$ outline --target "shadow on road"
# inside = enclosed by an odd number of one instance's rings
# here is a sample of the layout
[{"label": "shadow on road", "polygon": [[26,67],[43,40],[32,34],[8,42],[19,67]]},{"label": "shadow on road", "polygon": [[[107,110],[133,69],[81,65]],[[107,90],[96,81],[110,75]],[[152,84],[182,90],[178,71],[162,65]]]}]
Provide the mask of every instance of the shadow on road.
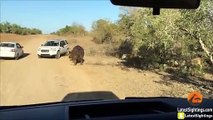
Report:
[{"label": "shadow on road", "polygon": [[22,56],[18,59],[22,59],[30,55],[30,53],[24,53],[23,56]]},{"label": "shadow on road", "polygon": [[168,86],[172,84],[172,82],[177,82],[185,84],[190,84],[195,86],[202,92],[204,96],[208,98],[212,98],[213,96],[212,97],[213,91],[213,81],[209,79],[206,79],[202,77],[188,76],[180,76],[178,75],[178,71],[172,70],[168,70],[170,71],[166,71],[170,74],[165,75],[158,72],[154,72],[156,73],[163,76],[163,81],[157,83],[162,84],[164,84]]},{"label": "shadow on road", "polygon": [[106,100],[115,99],[119,99],[115,94],[109,91],[93,91],[89,92],[82,92],[70,93],[65,96],[62,100],[64,102],[70,101],[74,101],[89,100]]},{"label": "shadow on road", "polygon": [[[44,55],[37,58],[42,59],[58,59],[56,58],[54,57],[56,56],[52,56],[46,55],[47,56]],[[68,57],[68,55],[62,54],[59,59],[63,57]]]}]

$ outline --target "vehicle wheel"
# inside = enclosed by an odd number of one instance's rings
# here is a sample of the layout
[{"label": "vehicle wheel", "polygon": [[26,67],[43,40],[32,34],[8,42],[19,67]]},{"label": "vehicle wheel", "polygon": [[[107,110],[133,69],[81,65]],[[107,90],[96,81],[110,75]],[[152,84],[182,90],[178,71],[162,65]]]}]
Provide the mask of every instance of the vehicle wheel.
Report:
[{"label": "vehicle wheel", "polygon": [[15,60],[18,60],[19,58],[19,54],[17,54],[15,58]]},{"label": "vehicle wheel", "polygon": [[67,48],[66,54],[64,55],[68,56],[70,52]]},{"label": "vehicle wheel", "polygon": [[41,58],[40,54],[39,56],[38,54],[38,58]]},{"label": "vehicle wheel", "polygon": [[23,58],[25,54],[23,50],[22,53],[20,57]]},{"label": "vehicle wheel", "polygon": [[60,57],[60,51],[58,51],[55,57],[55,58],[59,59]]}]

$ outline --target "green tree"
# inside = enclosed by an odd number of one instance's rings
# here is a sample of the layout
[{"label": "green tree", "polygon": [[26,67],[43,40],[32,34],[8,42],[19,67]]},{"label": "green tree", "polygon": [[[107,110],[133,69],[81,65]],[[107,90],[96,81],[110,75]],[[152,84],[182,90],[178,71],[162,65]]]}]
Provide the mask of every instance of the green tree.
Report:
[{"label": "green tree", "polygon": [[13,24],[8,23],[10,22],[6,22],[4,23],[0,23],[0,33],[8,33],[19,34],[23,35],[34,34],[42,34],[42,31],[38,29],[34,28],[28,28],[19,26],[21,25]]},{"label": "green tree", "polygon": [[213,65],[213,41],[213,1],[211,0],[202,0],[201,3],[200,7],[196,10],[181,10],[181,17],[178,21],[177,19],[177,25],[180,31],[179,32],[180,35],[179,36],[180,38],[186,41],[189,41],[186,39],[190,39],[191,44],[189,44],[189,48],[187,49],[192,53],[190,54],[195,54],[200,53],[206,57],[212,64]]},{"label": "green tree", "polygon": [[66,25],[65,27],[60,29],[56,32],[55,33],[59,35],[66,35],[81,36],[85,36],[87,34],[87,30],[86,32],[85,27],[79,24],[75,23],[74,23],[70,26]]},{"label": "green tree", "polygon": [[119,40],[119,35],[118,26],[115,24],[107,20],[101,19],[100,19],[96,21],[92,24],[93,40],[97,43],[113,43],[117,42],[118,38]]},{"label": "green tree", "polygon": [[[115,45],[116,48],[114,49],[120,57],[124,54],[126,54],[126,61],[136,67],[152,69],[153,68],[161,68],[165,69],[168,67],[176,67],[182,73],[187,75],[193,73],[197,70],[200,72],[203,68],[213,66],[209,63],[213,63],[212,57],[213,49],[213,0],[202,0],[199,9],[195,10],[162,10],[161,16],[153,16],[150,9],[145,9],[123,8],[120,15],[120,19],[115,23],[109,22],[111,21],[101,19],[94,22],[92,26],[92,30],[94,41],[97,43],[112,43],[108,45]],[[202,64],[205,64],[207,66],[193,65],[191,62],[199,56],[203,59]]]}]

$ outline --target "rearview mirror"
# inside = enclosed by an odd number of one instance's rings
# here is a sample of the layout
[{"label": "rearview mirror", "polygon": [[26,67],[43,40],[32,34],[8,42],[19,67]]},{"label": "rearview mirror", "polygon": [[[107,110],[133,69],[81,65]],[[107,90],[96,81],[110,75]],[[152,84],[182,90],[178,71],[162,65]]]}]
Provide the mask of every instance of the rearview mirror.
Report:
[{"label": "rearview mirror", "polygon": [[111,3],[115,5],[125,6],[136,7],[146,7],[153,8],[153,15],[159,15],[160,13],[160,8],[166,8],[183,9],[196,9],[198,8],[200,4],[200,0],[111,0]]}]

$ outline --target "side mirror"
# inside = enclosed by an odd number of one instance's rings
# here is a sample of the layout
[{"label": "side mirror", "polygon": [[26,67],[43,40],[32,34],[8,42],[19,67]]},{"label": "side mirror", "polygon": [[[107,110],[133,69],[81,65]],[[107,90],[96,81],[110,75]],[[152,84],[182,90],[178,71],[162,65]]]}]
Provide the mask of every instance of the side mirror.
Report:
[{"label": "side mirror", "polygon": [[21,48],[24,48],[22,45]]},{"label": "side mirror", "polygon": [[41,45],[42,46],[44,46],[43,42]]}]

